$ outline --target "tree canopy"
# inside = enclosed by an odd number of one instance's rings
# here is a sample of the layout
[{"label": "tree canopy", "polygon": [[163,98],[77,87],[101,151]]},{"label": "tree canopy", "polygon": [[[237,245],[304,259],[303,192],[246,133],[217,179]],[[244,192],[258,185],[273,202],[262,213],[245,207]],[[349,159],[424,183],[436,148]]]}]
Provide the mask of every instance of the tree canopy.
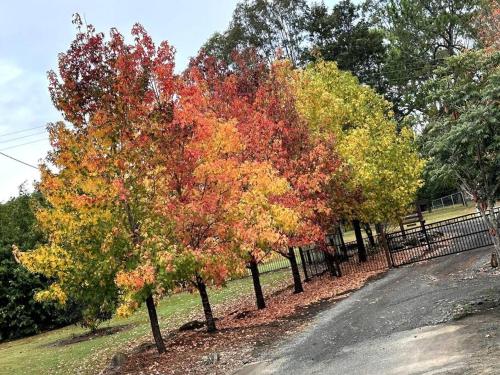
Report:
[{"label": "tree canopy", "polygon": [[492,211],[487,217],[486,212],[493,209],[500,194],[500,129],[498,125],[500,120],[500,110],[498,104],[500,93],[500,54],[497,50],[491,53],[483,50],[465,52],[447,60],[445,65],[435,71],[436,77],[427,85],[429,104],[427,110],[430,122],[424,135],[425,143],[425,150],[435,165],[435,177],[453,175],[460,184],[463,190],[472,196],[490,229],[497,254],[499,257],[500,243],[498,237],[499,219]]}]

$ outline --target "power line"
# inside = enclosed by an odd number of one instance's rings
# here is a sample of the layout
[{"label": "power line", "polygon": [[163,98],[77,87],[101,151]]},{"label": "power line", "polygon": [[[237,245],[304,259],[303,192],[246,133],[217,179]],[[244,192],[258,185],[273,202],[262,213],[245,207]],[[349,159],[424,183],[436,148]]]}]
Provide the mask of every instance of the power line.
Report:
[{"label": "power line", "polygon": [[2,140],[0,137],[0,144],[3,143],[7,143],[21,139],[27,138],[38,135],[45,134],[45,131],[41,132],[39,132],[28,135],[26,135],[9,139],[5,140]]},{"label": "power line", "polygon": [[0,151],[0,155],[2,155],[8,158],[18,162],[25,165],[33,168],[38,170],[38,167],[37,167],[33,165],[20,160],[16,158],[6,154]]},{"label": "power line", "polygon": [[9,135],[13,135],[26,132],[32,130],[36,129],[43,128],[46,126],[44,125],[40,125],[42,126],[38,126],[25,129],[17,131],[6,133],[0,134],[0,137],[9,136]]},{"label": "power line", "polygon": [[34,144],[32,143],[37,143],[43,141],[47,141],[47,138],[43,138],[41,139],[35,140],[33,141],[20,144],[4,148],[0,150],[0,151],[4,151],[15,148],[21,147],[27,145]]}]

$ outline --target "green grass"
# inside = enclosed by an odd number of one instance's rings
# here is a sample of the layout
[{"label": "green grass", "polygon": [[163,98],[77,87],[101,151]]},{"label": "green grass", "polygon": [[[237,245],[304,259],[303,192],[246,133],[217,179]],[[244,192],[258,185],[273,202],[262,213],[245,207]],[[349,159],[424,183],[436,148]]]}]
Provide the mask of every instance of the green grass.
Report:
[{"label": "green grass", "polygon": [[459,205],[449,206],[444,208],[436,209],[431,212],[423,212],[424,219],[427,223],[431,223],[456,217],[476,212],[476,208],[474,204],[468,202],[468,206]]},{"label": "green grass", "polygon": [[[107,365],[114,353],[129,346],[133,347],[146,340],[151,342],[149,320],[144,306],[139,312],[126,319],[114,318],[102,327],[112,327],[127,324],[130,328],[108,336],[97,337],[89,340],[63,346],[54,346],[55,342],[85,333],[84,329],[75,326],[71,326],[55,330],[30,337],[0,344],[0,374],[94,374]],[[202,312],[198,294],[180,293],[164,299],[158,304],[158,314],[163,332],[176,328],[190,319],[190,315]],[[213,288],[209,292],[213,307],[228,300],[253,294],[253,287],[250,277],[230,282],[226,288]],[[281,272],[276,272],[263,275],[261,280],[264,289],[289,277],[289,270]]]},{"label": "green grass", "polygon": [[[432,212],[424,212],[423,215],[424,219],[427,224],[460,216],[476,212],[475,204],[468,203],[468,207],[461,205],[455,205],[433,210]],[[356,241],[355,235],[353,229],[348,231],[344,232],[344,242]],[[388,230],[388,232],[396,231],[400,230],[398,225],[392,225]],[[372,224],[372,230],[375,234],[375,228]],[[363,230],[362,230],[363,237],[367,236]]]}]

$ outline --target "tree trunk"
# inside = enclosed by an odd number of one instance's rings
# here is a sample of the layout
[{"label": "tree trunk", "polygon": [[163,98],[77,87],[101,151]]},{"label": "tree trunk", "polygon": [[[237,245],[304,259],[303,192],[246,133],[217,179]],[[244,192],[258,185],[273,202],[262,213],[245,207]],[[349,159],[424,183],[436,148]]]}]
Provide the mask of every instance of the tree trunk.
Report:
[{"label": "tree trunk", "polygon": [[360,221],[356,219],[352,221],[355,233],[358,250],[359,260],[361,262],[366,262],[367,260],[367,253],[364,244],[361,232],[360,223]]},{"label": "tree trunk", "polygon": [[370,224],[366,223],[363,224],[365,232],[366,233],[369,240],[370,246],[373,247],[375,246],[375,242],[373,234],[371,229]]},{"label": "tree trunk", "polygon": [[159,354],[165,353],[166,349],[161,333],[159,326],[156,310],[154,302],[152,295],[149,295],[146,300],[146,302],[152,331],[156,346]]},{"label": "tree trunk", "polygon": [[249,265],[251,271],[253,283],[255,294],[256,300],[256,304],[258,309],[264,309],[266,306],[264,297],[260,281],[260,276],[257,262],[253,259],[252,260]]},{"label": "tree trunk", "polygon": [[299,293],[303,292],[303,288],[300,275],[298,266],[296,260],[294,251],[293,247],[289,247],[288,258],[290,262],[293,277],[294,283],[294,293]]},{"label": "tree trunk", "polygon": [[200,276],[196,276],[196,285],[199,292],[201,298],[204,311],[205,318],[206,320],[207,332],[216,332],[216,326],[206,289],[206,286],[203,280]]},{"label": "tree trunk", "polygon": [[[491,258],[491,263],[492,267],[497,267],[500,260],[500,237],[499,239],[500,222],[499,217],[500,213],[494,213],[494,203],[490,203],[487,210],[483,207],[487,206],[480,203],[477,203],[477,207],[488,229],[491,238],[493,243],[493,246]],[[486,211],[489,211],[489,216],[488,214]]]}]

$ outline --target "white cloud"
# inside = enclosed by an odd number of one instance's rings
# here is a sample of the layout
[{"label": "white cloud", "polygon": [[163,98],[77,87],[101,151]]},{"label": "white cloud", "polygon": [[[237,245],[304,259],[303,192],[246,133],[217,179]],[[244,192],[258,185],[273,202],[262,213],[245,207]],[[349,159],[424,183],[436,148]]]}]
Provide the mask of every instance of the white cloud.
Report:
[{"label": "white cloud", "polygon": [[5,61],[0,60],[0,86],[4,85],[10,81],[20,76],[22,72],[22,70],[18,67]]},{"label": "white cloud", "polygon": [[[49,148],[48,137],[43,127],[24,132],[10,135],[5,134],[42,126],[51,121],[58,120],[60,116],[51,104],[47,89],[47,82],[45,76],[27,71],[10,61],[0,60],[0,150],[9,155],[31,164],[37,164],[40,159],[44,158]],[[25,182],[30,186],[34,180],[39,179],[39,172],[34,169],[0,155],[0,201],[4,201],[13,196],[17,195],[19,185]]]}]

